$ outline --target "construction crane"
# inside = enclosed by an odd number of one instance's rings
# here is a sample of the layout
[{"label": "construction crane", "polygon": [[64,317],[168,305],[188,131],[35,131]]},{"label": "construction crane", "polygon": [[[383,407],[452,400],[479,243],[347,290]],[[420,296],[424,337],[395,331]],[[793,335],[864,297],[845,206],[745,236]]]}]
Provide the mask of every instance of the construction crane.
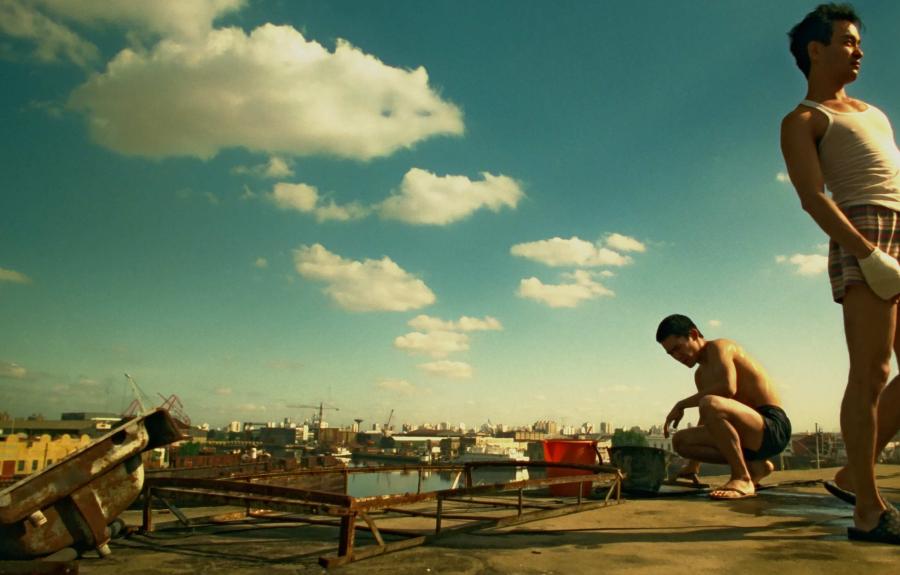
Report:
[{"label": "construction crane", "polygon": [[383,435],[388,435],[389,429],[390,424],[394,413],[394,409],[391,409],[391,411],[383,429]]},{"label": "construction crane", "polygon": [[[126,417],[131,417],[143,415],[154,410],[153,401],[138,385],[134,378],[126,372],[125,376],[131,388],[134,398],[122,415]],[[176,424],[184,429],[190,428],[191,424],[190,418],[185,411],[182,403],[179,397],[174,393],[167,398],[161,394],[157,394],[163,402],[159,406],[169,412]]]},{"label": "construction crane", "polygon": [[146,394],[138,385],[134,379],[126,372],[124,375],[130,386],[134,398],[124,412],[123,416],[140,416],[153,410],[151,399]]},{"label": "construction crane", "polygon": [[338,407],[325,405],[324,402],[320,402],[319,405],[297,404],[289,404],[285,407],[301,409],[306,408],[318,409],[318,422],[316,430],[316,439],[319,441],[321,434],[324,410],[330,410],[339,411]]}]

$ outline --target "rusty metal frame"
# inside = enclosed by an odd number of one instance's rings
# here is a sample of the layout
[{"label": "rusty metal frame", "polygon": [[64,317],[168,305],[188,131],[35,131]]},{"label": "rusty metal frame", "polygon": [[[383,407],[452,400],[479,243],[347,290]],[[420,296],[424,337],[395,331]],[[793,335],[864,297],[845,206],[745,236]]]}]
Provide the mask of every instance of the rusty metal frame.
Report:
[{"label": "rusty metal frame", "polygon": [[[409,466],[346,468],[335,470],[310,470],[244,475],[227,479],[214,479],[167,477],[148,477],[144,484],[142,532],[153,531],[151,501],[162,498],[171,509],[170,500],[176,499],[182,504],[243,506],[245,513],[216,518],[222,521],[246,517],[334,526],[339,528],[337,554],[319,557],[319,563],[326,568],[429,543],[440,537],[491,528],[500,528],[594,509],[621,502],[622,473],[613,466],[527,461],[485,461],[428,466]],[[356,497],[338,493],[271,485],[265,482],[292,475],[341,474],[380,473],[390,471],[416,471],[419,475],[417,493]],[[479,485],[473,485],[473,470],[485,468],[555,468],[573,471],[570,475]],[[523,491],[570,484],[589,485],[599,484],[608,487],[605,499],[585,501],[580,486],[573,497],[532,500],[525,500]],[[434,529],[428,531],[378,528],[374,514],[381,514],[386,517],[415,516],[434,519]],[[423,472],[449,471],[458,473],[454,488],[425,492],[421,491]],[[475,515],[445,508],[445,503],[464,503],[469,507],[515,510],[511,515]],[[374,544],[360,548],[356,546],[355,536],[358,529],[369,531],[375,540]],[[435,502],[434,512],[402,508],[429,502]],[[397,541],[385,541],[384,534],[406,537]],[[464,522],[450,527],[443,525],[445,520]],[[456,487],[460,478],[465,478],[464,486]],[[512,492],[513,497],[495,496]]]}]

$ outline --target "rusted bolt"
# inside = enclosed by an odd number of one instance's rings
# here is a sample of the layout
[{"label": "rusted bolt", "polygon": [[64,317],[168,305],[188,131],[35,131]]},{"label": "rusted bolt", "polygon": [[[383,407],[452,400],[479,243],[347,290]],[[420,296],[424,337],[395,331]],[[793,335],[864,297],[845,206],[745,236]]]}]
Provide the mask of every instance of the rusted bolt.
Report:
[{"label": "rusted bolt", "polygon": [[47,523],[47,519],[45,515],[39,510],[31,514],[28,518],[33,527],[37,528],[42,526]]}]

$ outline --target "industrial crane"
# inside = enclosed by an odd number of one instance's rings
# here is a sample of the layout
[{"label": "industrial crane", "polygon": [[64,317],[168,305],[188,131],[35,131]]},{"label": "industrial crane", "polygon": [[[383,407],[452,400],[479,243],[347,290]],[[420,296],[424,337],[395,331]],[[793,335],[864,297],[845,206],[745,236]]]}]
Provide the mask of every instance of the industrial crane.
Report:
[{"label": "industrial crane", "polygon": [[383,429],[383,435],[387,435],[389,431],[389,427],[394,413],[394,409],[391,409],[391,411]]},{"label": "industrial crane", "polygon": [[297,408],[301,409],[306,408],[318,409],[318,422],[316,430],[316,439],[320,440],[323,418],[323,414],[324,410],[330,410],[339,411],[339,408],[325,405],[324,402],[320,402],[319,405],[295,404],[290,404],[285,407],[292,408]]}]

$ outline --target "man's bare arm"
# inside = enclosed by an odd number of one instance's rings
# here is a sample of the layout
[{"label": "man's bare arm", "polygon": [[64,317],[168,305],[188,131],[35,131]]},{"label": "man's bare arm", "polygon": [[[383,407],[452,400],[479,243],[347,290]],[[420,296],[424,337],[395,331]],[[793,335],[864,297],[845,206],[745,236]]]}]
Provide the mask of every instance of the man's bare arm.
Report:
[{"label": "man's bare arm", "polygon": [[807,112],[793,112],[784,118],[781,128],[781,147],[790,179],[796,190],[803,208],[823,231],[852,255],[861,259],[871,254],[875,246],[861,235],[824,191],[824,181],[818,155],[814,130],[812,111]]},{"label": "man's bare arm", "polygon": [[677,428],[685,409],[699,406],[700,399],[707,395],[716,395],[728,398],[734,397],[737,392],[737,373],[734,363],[732,346],[727,343],[717,342],[708,342],[707,347],[709,356],[705,368],[704,381],[713,382],[709,385],[703,385],[699,376],[699,370],[695,374],[695,382],[698,392],[677,402],[668,415],[664,423],[664,436],[668,437],[670,423]]}]

